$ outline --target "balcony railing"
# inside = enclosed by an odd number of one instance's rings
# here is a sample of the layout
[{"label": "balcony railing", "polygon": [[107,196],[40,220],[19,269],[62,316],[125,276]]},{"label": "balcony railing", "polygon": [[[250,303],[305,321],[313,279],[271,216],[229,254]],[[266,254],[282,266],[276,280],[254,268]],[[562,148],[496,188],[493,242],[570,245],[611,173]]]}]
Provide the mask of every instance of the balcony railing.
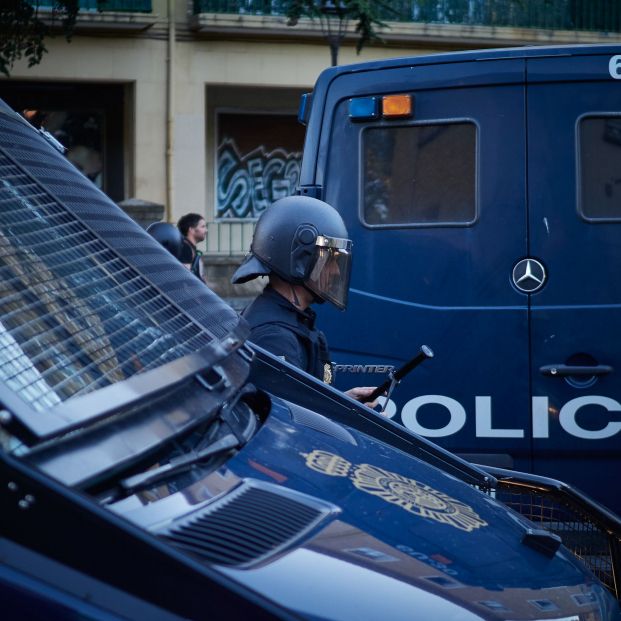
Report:
[{"label": "balcony railing", "polygon": [[[496,27],[524,28],[578,31],[621,32],[621,3],[616,0],[390,0],[387,8],[380,11],[378,17],[385,21]],[[285,15],[287,3],[280,0],[194,0],[194,13],[217,13],[280,16]]]},{"label": "balcony railing", "polygon": [[[86,11],[97,11],[129,13],[148,13],[152,12],[152,0],[98,0],[79,0],[78,3],[81,12]],[[52,9],[54,6],[54,0],[39,0],[38,7],[44,9]]]},{"label": "balcony railing", "polygon": [[245,222],[236,220],[230,221],[223,220],[208,223],[208,238],[206,244],[206,255],[236,256],[243,255],[248,252],[252,238],[256,222],[252,220]]}]

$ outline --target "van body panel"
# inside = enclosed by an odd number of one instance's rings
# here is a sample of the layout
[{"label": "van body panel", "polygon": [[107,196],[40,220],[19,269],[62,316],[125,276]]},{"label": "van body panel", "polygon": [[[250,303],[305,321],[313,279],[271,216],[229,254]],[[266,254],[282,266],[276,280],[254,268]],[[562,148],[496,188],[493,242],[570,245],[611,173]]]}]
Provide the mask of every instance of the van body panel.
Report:
[{"label": "van body panel", "polygon": [[[567,403],[585,402],[577,414],[573,434],[565,433],[554,413],[550,419],[550,438],[535,438],[534,465],[536,470],[558,477],[570,473],[574,483],[588,490],[597,479],[600,495],[616,487],[615,474],[618,470],[621,388],[618,372],[621,366],[621,282],[617,276],[621,261],[619,238],[621,231],[621,178],[618,171],[621,164],[621,143],[617,138],[617,128],[621,128],[621,82],[610,77],[610,54],[581,58],[532,59],[527,62],[528,90],[529,255],[542,258],[548,274],[546,285],[531,298],[532,395],[548,395],[550,412],[560,414]],[[587,372],[562,377],[541,374],[540,368],[562,364],[584,365],[588,368],[610,367],[602,376]],[[569,405],[565,410],[565,426],[574,424]]]},{"label": "van body panel", "polygon": [[[331,125],[322,131],[327,157],[323,179],[326,201],[339,207],[355,246],[354,264],[349,307],[345,316],[322,308],[331,321],[346,321],[346,330],[327,328],[334,359],[341,364],[397,364],[414,355],[422,340],[431,344],[443,370],[439,375],[436,361],[406,379],[395,395],[395,401],[407,393],[439,395],[450,401],[427,404],[414,415],[411,407],[405,414],[412,427],[414,418],[428,430],[427,437],[441,438],[447,448],[475,451],[476,419],[466,415],[465,423],[458,404],[474,406],[472,395],[489,395],[491,382],[494,398],[502,402],[513,399],[518,377],[522,409],[528,410],[528,351],[519,345],[528,339],[528,304],[525,296],[510,286],[508,277],[515,261],[527,253],[527,233],[524,160],[513,155],[525,151],[524,62],[520,59],[483,63],[457,63],[447,66],[451,79],[444,83],[436,66],[389,69],[362,88],[358,74],[334,78],[326,109],[333,110]],[[365,132],[377,123],[353,123],[347,115],[348,98],[377,93],[405,92],[413,95],[414,119],[379,122],[388,133],[404,128],[435,127],[469,124],[476,130],[475,216],[465,222],[443,226],[405,224],[397,227],[369,224],[361,211],[363,183],[359,178]],[[508,337],[516,354],[504,360],[502,365],[484,353],[500,340]],[[530,435],[524,432],[506,441],[517,456],[530,454]],[[514,428],[509,412],[499,411],[494,425],[500,428]],[[492,167],[499,172],[492,184],[480,184],[481,170]],[[497,452],[495,438],[482,439],[484,449]],[[498,140],[514,146],[502,155],[497,148]],[[364,343],[364,351],[350,351],[352,342]],[[446,387],[449,376],[453,380],[449,391]],[[493,320],[500,313],[503,322]]]},{"label": "van body panel", "polygon": [[[615,206],[615,192],[621,191],[621,180],[617,183],[616,142],[621,139],[621,48],[613,46],[570,47],[502,50],[381,61],[326,70],[317,82],[307,131],[301,186],[318,186],[325,200],[339,209],[354,243],[354,262],[349,305],[345,314],[322,307],[320,320],[329,338],[339,388],[382,383],[386,377],[376,373],[365,377],[337,369],[405,364],[424,342],[434,350],[435,357],[404,379],[392,395],[385,414],[445,447],[487,464],[498,460],[540,474],[567,479],[619,512],[621,499],[610,492],[611,480],[596,473],[616,471],[620,433],[621,385],[615,377],[619,359],[621,283],[616,276],[621,266],[618,232],[621,215]],[[408,118],[350,119],[349,99],[380,97],[389,94],[410,94],[414,113]],[[460,208],[465,183],[468,139],[451,145],[450,131],[470,125],[475,128],[474,206]],[[544,273],[534,291],[517,282],[522,260],[537,260]],[[566,377],[563,365],[588,367]],[[444,216],[454,208],[456,219]]]}]

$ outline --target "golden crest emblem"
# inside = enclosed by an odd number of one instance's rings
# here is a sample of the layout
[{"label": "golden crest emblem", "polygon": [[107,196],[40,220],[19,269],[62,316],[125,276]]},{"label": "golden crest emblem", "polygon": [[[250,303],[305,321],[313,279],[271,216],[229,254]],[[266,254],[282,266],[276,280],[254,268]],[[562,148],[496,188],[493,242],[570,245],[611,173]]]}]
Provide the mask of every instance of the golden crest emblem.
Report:
[{"label": "golden crest emblem", "polygon": [[443,523],[468,532],[487,524],[467,505],[443,493],[413,479],[367,464],[362,464],[356,467],[351,478],[355,486],[361,490],[380,497],[389,502],[400,506],[411,513]]},{"label": "golden crest emblem", "polygon": [[433,520],[457,528],[466,532],[488,525],[471,507],[427,485],[393,472],[368,464],[355,465],[342,457],[326,451],[314,450],[309,453],[302,453],[308,467],[318,472],[331,476],[348,477],[357,489],[379,497],[389,503],[394,504],[415,515]]},{"label": "golden crest emblem", "polygon": [[324,376],[323,378],[324,382],[328,384],[332,384],[333,379],[332,366],[330,363],[325,363],[323,368],[324,372]]},{"label": "golden crest emblem", "polygon": [[325,475],[333,476],[348,477],[352,464],[339,456],[326,451],[314,450],[310,453],[301,453],[306,460],[306,465],[310,468]]}]

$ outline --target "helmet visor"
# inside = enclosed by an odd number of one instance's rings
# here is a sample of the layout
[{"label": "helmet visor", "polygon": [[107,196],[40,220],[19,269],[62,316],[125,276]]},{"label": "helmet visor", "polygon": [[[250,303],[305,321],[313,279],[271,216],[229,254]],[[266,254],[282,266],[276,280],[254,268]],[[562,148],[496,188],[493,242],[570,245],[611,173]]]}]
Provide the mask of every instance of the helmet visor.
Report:
[{"label": "helmet visor", "polygon": [[316,255],[312,270],[305,284],[310,290],[323,300],[331,302],[340,309],[344,309],[347,304],[351,267],[351,252],[352,240],[319,236],[316,241]]}]

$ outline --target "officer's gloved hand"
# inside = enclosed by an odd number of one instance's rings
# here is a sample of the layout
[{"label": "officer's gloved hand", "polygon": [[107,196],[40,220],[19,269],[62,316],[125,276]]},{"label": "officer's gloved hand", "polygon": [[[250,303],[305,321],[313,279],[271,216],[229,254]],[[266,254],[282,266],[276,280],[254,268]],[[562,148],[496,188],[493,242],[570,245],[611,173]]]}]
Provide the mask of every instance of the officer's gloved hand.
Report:
[{"label": "officer's gloved hand", "polygon": [[377,400],[371,402],[367,402],[368,397],[372,394],[376,387],[356,387],[345,391],[345,394],[354,399],[363,403],[368,407],[373,408],[377,405]]}]

